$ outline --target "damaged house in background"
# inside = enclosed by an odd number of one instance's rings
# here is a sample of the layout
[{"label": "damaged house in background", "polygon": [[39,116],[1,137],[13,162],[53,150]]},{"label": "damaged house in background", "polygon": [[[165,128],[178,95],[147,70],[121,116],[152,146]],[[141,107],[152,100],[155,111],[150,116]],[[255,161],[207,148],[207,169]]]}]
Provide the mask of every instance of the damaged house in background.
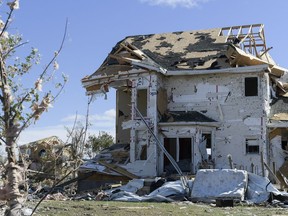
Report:
[{"label": "damaged house in background", "polygon": [[175,168],[165,152],[169,153],[183,173],[195,174],[198,170],[203,168],[214,169],[235,168],[249,171],[258,175],[268,176],[268,169],[285,178],[285,173],[281,171],[287,155],[288,127],[288,111],[287,106],[288,74],[286,69],[277,66],[269,54],[269,49],[266,45],[263,24],[258,24],[202,30],[131,36],[117,43],[99,68],[93,74],[82,79],[82,83],[88,95],[99,94],[106,94],[110,88],[116,89],[116,142],[115,146],[97,155],[94,160],[86,163],[80,168],[80,172],[95,171],[106,175],[123,176],[130,178],[163,176],[175,173]]},{"label": "damaged house in background", "polygon": [[37,173],[37,178],[42,179],[54,179],[59,178],[64,170],[66,170],[67,164],[70,158],[71,150],[67,147],[66,147],[64,142],[56,136],[53,136],[42,139],[19,146],[20,155],[19,159],[21,164],[26,163],[30,172],[33,174]]}]

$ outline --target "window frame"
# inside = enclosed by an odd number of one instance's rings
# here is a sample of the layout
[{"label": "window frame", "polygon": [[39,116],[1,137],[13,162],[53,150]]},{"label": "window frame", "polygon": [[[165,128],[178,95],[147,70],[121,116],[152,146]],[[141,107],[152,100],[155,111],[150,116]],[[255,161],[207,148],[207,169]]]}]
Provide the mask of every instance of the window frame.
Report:
[{"label": "window frame", "polygon": [[[246,137],[245,140],[245,153],[250,155],[251,154],[260,154],[260,144],[259,137]],[[257,143],[256,145],[254,144],[250,144],[247,142],[252,141]],[[253,149],[256,147],[256,150]]]}]

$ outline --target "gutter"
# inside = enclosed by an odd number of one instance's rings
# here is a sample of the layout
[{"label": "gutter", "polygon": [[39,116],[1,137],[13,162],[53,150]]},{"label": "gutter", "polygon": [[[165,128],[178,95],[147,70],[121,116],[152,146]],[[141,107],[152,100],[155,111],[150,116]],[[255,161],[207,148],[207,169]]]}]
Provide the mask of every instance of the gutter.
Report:
[{"label": "gutter", "polygon": [[247,66],[243,67],[229,68],[220,69],[202,70],[168,70],[165,75],[168,76],[174,76],[191,75],[195,75],[214,74],[223,74],[230,73],[228,74],[235,73],[233,74],[246,73],[265,72],[270,72],[270,69],[268,64],[260,64],[262,65]]}]

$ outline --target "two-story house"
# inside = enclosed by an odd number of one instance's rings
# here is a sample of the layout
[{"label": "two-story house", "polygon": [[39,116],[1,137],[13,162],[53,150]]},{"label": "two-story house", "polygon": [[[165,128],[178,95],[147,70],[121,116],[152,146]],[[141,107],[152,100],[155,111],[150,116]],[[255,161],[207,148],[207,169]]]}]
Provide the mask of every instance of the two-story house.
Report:
[{"label": "two-story house", "polygon": [[130,36],[117,43],[99,68],[93,74],[82,79],[82,83],[88,95],[97,94],[105,94],[113,87],[116,91],[116,143],[121,144],[127,144],[129,148],[129,156],[125,162],[117,164],[136,176],[148,177],[174,173],[175,167],[169,158],[164,154],[163,147],[174,160],[182,171],[193,174],[202,168],[232,168],[243,169],[260,175],[267,174],[267,165],[273,170],[278,170],[282,165],[287,155],[286,151],[288,136],[287,128],[288,124],[287,91],[287,70],[277,66],[269,54],[270,48],[266,47],[263,24],[258,24],[237,26],[204,30],[189,31],[144,35]]}]

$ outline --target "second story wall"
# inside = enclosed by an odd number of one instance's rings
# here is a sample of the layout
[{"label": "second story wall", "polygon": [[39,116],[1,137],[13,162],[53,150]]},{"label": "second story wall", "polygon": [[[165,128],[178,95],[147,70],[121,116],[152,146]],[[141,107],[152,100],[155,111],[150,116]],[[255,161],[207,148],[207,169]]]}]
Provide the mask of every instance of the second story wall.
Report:
[{"label": "second story wall", "polygon": [[216,129],[212,152],[215,163],[217,168],[229,168],[227,155],[231,155],[234,163],[236,167],[248,170],[257,169],[261,171],[260,157],[262,152],[265,160],[267,151],[266,141],[267,137],[266,128],[267,115],[269,111],[270,94],[269,89],[269,78],[267,74],[260,71],[256,73],[226,74],[200,75],[194,76],[173,76],[165,79],[165,87],[167,91],[168,102],[167,107],[167,112],[180,111],[197,111],[220,123],[221,126]]}]

